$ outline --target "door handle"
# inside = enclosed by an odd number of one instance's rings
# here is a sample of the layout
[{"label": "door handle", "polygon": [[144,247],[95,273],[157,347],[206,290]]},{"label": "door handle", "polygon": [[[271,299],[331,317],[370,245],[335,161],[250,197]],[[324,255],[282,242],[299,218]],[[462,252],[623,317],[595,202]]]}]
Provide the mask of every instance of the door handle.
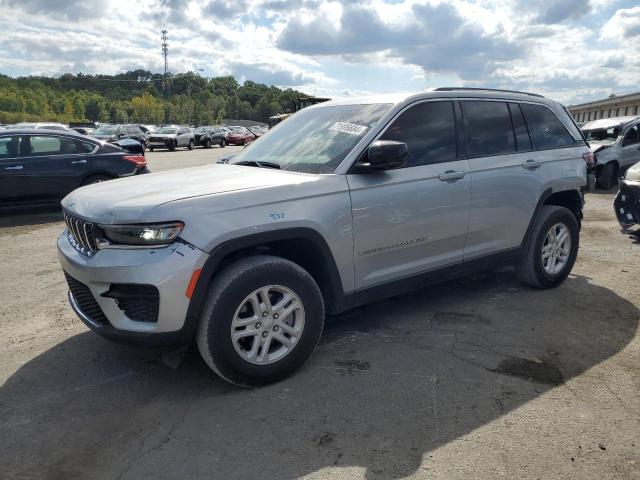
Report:
[{"label": "door handle", "polygon": [[542,164],[540,162],[530,159],[522,163],[523,168],[528,169],[534,169],[540,167]]},{"label": "door handle", "polygon": [[74,164],[85,164],[87,163],[86,160],[75,160],[77,161],[72,161],[69,163]]},{"label": "door handle", "polygon": [[6,167],[3,169],[8,170],[22,170],[23,168],[22,164],[17,166]]},{"label": "door handle", "polygon": [[438,178],[442,181],[448,181],[462,179],[466,174],[466,172],[457,171],[451,170],[449,170],[439,175]]}]

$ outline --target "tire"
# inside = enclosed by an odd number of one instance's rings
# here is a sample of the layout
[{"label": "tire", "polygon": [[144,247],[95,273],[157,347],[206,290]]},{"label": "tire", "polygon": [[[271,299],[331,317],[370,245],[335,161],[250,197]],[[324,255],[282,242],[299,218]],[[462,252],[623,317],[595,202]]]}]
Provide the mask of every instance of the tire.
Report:
[{"label": "tire", "polygon": [[82,182],[81,186],[84,186],[99,183],[113,179],[114,178],[107,175],[94,175],[87,178]]},{"label": "tire", "polygon": [[175,141],[169,145],[168,148],[171,152],[175,151],[177,146],[177,141]]},{"label": "tire", "polygon": [[211,141],[210,139],[206,139],[203,145],[204,147],[204,148],[208,149],[211,148]]},{"label": "tire", "polygon": [[188,145],[188,149],[190,150],[194,150],[195,146],[194,140],[190,140]]},{"label": "tire", "polygon": [[602,189],[607,190],[611,189],[615,184],[615,178],[616,166],[612,163],[608,163],[601,167],[598,173],[597,178],[597,186]]},{"label": "tire", "polygon": [[[196,335],[197,346],[204,360],[210,368],[225,380],[233,384],[246,387],[266,385],[288,377],[301,367],[314,350],[320,338],[324,322],[324,305],[321,293],[316,283],[309,273],[293,262],[274,256],[258,255],[242,259],[230,265],[217,275],[211,283]],[[248,299],[253,293],[261,310],[264,303],[260,290],[268,286],[272,289],[285,289],[297,298],[302,308],[279,320],[265,312],[255,312]],[[235,318],[242,322],[242,313],[254,320],[253,316],[260,320],[242,328],[257,332],[256,336],[248,335],[234,343],[232,339],[232,330]],[[285,336],[293,327],[301,328],[293,346],[278,358],[286,347],[276,339],[276,335]],[[263,344],[259,343],[252,361],[247,358],[254,349],[254,343],[262,338],[271,341],[267,356],[260,364],[260,356],[265,354]],[[279,297],[271,295],[275,290],[269,290],[272,301],[277,305]],[[287,320],[287,329],[277,326],[285,324],[281,320]],[[248,307],[243,313],[242,306]],[[298,323],[302,318],[302,326]]]},{"label": "tire", "polygon": [[243,138],[240,143],[241,146],[243,146],[247,143],[246,142]]},{"label": "tire", "polygon": [[[577,219],[571,211],[564,207],[549,205],[544,205],[534,219],[531,231],[525,243],[520,261],[517,267],[517,273],[520,281],[525,284],[539,289],[554,288],[561,284],[571,272],[577,256],[579,245],[579,227]],[[558,248],[549,247],[552,252],[565,252],[558,257],[554,256],[548,257],[546,266],[543,257],[543,247],[547,248],[546,243],[552,228],[557,232],[562,232],[558,225],[562,226],[568,231],[570,245],[564,243]],[[555,265],[558,271],[548,271],[553,270]]]},{"label": "tire", "polygon": [[154,151],[154,147],[152,146],[150,146],[149,149],[150,152],[153,152]]},{"label": "tire", "polygon": [[225,139],[222,139],[219,145],[221,148],[225,148],[226,144],[226,143]]},{"label": "tire", "polygon": [[143,141],[140,142],[144,153],[145,151],[146,153],[147,147],[147,143]]}]

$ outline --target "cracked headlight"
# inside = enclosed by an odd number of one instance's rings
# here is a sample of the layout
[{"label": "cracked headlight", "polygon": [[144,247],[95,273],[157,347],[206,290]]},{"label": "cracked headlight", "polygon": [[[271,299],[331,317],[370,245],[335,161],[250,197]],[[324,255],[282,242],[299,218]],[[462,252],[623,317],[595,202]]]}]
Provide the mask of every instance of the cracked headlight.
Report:
[{"label": "cracked headlight", "polygon": [[100,229],[103,231],[106,238],[111,243],[123,245],[148,246],[167,245],[174,242],[184,227],[184,222],[171,222],[170,223],[139,225],[100,225]]}]

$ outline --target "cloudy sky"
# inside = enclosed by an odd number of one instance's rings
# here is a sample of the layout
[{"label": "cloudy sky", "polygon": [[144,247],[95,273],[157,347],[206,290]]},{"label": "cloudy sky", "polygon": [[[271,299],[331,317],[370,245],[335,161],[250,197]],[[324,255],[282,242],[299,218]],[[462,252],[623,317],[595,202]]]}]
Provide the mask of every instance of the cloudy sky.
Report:
[{"label": "cloudy sky", "polygon": [[486,86],[537,91],[569,103],[640,90],[640,6],[638,0],[561,0],[545,1],[517,0],[368,0],[359,2],[312,0],[0,0],[3,14],[0,20],[0,72],[11,76],[70,73],[115,73],[139,68],[162,72],[160,29],[169,29],[169,65],[172,72],[195,70],[207,76],[233,74],[239,79],[296,88],[316,95],[340,97],[378,92],[417,91],[436,86]]}]

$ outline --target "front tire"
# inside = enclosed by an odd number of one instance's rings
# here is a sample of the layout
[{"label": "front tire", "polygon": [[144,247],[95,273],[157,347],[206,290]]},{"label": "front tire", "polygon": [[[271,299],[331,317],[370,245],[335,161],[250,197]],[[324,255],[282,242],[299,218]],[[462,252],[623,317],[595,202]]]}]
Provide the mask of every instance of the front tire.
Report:
[{"label": "front tire", "polygon": [[610,163],[603,165],[598,173],[597,180],[597,186],[602,189],[607,190],[611,189],[615,183],[615,173],[616,169],[614,163]]},{"label": "front tire", "polygon": [[242,259],[228,266],[213,279],[201,317],[196,337],[198,348],[206,364],[225,380],[239,386],[258,386],[273,383],[288,377],[301,367],[314,350],[320,338],[324,322],[324,305],[321,293],[316,283],[309,273],[293,262],[274,256],[259,255]]},{"label": "front tire", "polygon": [[204,146],[205,149],[209,149],[211,146],[211,141],[210,139],[206,139],[203,146]]},{"label": "front tire", "polygon": [[225,148],[226,144],[226,143],[225,139],[222,139],[221,143],[220,141],[220,146],[221,148]]},{"label": "front tire", "polygon": [[195,146],[194,140],[190,140],[188,145],[188,149],[191,150],[192,150],[196,147]]},{"label": "front tire", "polygon": [[153,146],[149,146],[149,151],[152,152],[154,151],[154,147]]},{"label": "front tire", "polygon": [[564,207],[549,205],[543,205],[536,217],[532,229],[525,243],[520,261],[516,268],[520,281],[527,285],[537,288],[554,288],[561,284],[571,272],[577,256],[579,245],[579,228],[577,219],[571,211]]},{"label": "front tire", "polygon": [[177,141],[175,141],[171,143],[168,148],[170,150],[168,151],[174,152],[176,149],[177,145]]}]

